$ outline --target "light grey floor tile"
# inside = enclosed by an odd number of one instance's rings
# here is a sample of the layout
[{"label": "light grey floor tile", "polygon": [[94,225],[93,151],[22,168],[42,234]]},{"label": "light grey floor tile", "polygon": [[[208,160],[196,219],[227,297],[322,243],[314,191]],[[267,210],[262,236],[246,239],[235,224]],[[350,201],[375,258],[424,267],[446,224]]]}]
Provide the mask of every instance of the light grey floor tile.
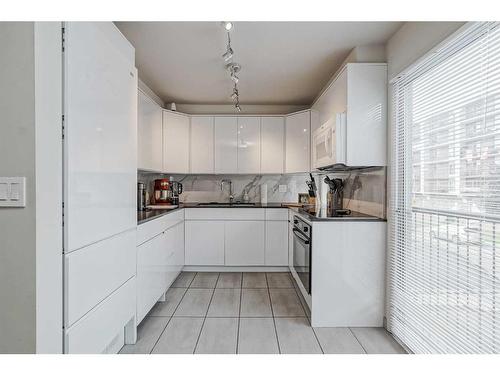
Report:
[{"label": "light grey floor tile", "polygon": [[168,322],[170,318],[166,317],[146,317],[138,327],[137,337],[137,341],[135,345],[126,345],[121,349],[120,353],[127,354],[149,354],[153,348],[155,344]]},{"label": "light grey floor tile", "polygon": [[210,354],[236,354],[238,323],[238,318],[206,318],[195,352],[195,353]]},{"label": "light grey floor tile", "polygon": [[351,328],[351,330],[365,350],[369,354],[401,354],[405,353],[404,349],[398,344],[384,328]]},{"label": "light grey floor tile", "polygon": [[267,288],[267,284],[266,277],[265,273],[257,272],[247,272],[243,273],[243,280],[242,287],[245,288]]},{"label": "light grey floor tile", "polygon": [[267,289],[242,289],[241,302],[241,310],[240,317],[272,317],[272,313],[271,308],[268,291]]},{"label": "light grey floor tile", "polygon": [[169,288],[166,295],[166,302],[158,302],[153,308],[149,314],[151,316],[172,316],[176,308],[179,304],[183,296],[187,289],[185,288]]},{"label": "light grey floor tile", "polygon": [[360,344],[349,328],[313,328],[325,354],[364,354],[365,352]]},{"label": "light grey floor tile", "polygon": [[170,321],[155,347],[152,353],[155,354],[191,354],[193,353],[203,324],[204,318],[195,318],[173,317]]},{"label": "light grey floor tile", "polygon": [[219,273],[215,272],[198,272],[195,277],[190,287],[193,288],[215,288],[216,283],[219,275]]},{"label": "light grey floor tile", "polygon": [[275,317],[301,317],[305,316],[304,310],[296,293],[294,289],[269,289],[273,312]]},{"label": "light grey floor tile", "polygon": [[322,352],[314,333],[306,318],[275,318],[276,330],[277,330],[278,340],[282,354],[321,354]]},{"label": "light grey floor tile", "polygon": [[181,272],[180,274],[174,282],[171,287],[176,288],[178,287],[183,288],[188,288],[193,280],[196,274],[196,272]]},{"label": "light grey floor tile", "polygon": [[289,273],[266,273],[267,277],[268,287],[271,288],[292,288],[294,287]]},{"label": "light grey floor tile", "polygon": [[198,317],[203,317],[206,315],[213,292],[213,289],[195,289],[190,288],[186,292],[173,316]]},{"label": "light grey floor tile", "polygon": [[219,278],[217,282],[216,288],[241,288],[242,278],[242,273],[240,272],[221,272],[219,276]]},{"label": "light grey floor tile", "polygon": [[210,317],[239,317],[240,301],[240,297],[241,289],[215,289],[215,291],[211,301],[207,316]]},{"label": "light grey floor tile", "polygon": [[241,318],[240,320],[238,344],[238,353],[245,354],[278,354],[279,352],[277,339],[274,324],[273,318]]}]

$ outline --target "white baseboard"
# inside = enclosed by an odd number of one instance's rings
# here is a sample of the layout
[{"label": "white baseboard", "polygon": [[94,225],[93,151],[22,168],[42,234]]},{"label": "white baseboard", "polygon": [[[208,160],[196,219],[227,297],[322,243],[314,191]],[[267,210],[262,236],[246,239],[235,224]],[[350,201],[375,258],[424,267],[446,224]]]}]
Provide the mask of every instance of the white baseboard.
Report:
[{"label": "white baseboard", "polygon": [[289,266],[184,266],[183,271],[186,272],[289,272]]}]

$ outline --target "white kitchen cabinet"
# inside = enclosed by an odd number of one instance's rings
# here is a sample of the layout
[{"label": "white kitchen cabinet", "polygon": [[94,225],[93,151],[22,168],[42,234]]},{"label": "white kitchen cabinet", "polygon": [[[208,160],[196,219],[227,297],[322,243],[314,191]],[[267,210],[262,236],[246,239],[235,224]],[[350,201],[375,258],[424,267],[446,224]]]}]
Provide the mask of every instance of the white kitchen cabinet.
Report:
[{"label": "white kitchen cabinet", "polygon": [[138,90],[138,107],[137,138],[138,142],[137,161],[137,168],[139,169],[158,172],[162,171],[163,156],[162,137],[162,110],[160,106],[140,90]]},{"label": "white kitchen cabinet", "polygon": [[64,89],[65,117],[64,158],[65,162],[64,181],[65,202],[64,209],[64,248],[67,253],[135,227],[136,223],[137,138],[137,72],[134,66],[134,49],[112,23],[86,22],[69,22],[66,27],[66,47],[64,55]]},{"label": "white kitchen cabinet", "polygon": [[190,169],[190,173],[209,174],[214,173],[214,118],[211,116],[191,116],[190,155],[190,161],[191,165]]},{"label": "white kitchen cabinet", "polygon": [[237,132],[237,117],[215,117],[215,173],[238,173],[238,156],[237,139],[238,141]]},{"label": "white kitchen cabinet", "polygon": [[224,265],[224,221],[185,221],[185,265],[208,265],[212,266],[219,265]]},{"label": "white kitchen cabinet", "polygon": [[265,242],[265,266],[288,266],[288,221],[266,221]]},{"label": "white kitchen cabinet", "polygon": [[260,173],[261,161],[261,124],[260,117],[252,117],[240,116],[237,120],[238,129],[237,130],[238,166],[238,173]]},{"label": "white kitchen cabinet", "polygon": [[[387,65],[382,63],[348,63],[329,86],[313,105],[312,110],[318,117],[318,121],[314,121],[314,130],[326,124],[337,123],[339,114],[343,114],[345,118],[345,125],[346,131],[344,135],[345,141],[341,144],[346,149],[342,151],[343,163],[349,166],[387,166]],[[319,159],[314,164],[323,166]],[[332,148],[339,148],[334,143]]]},{"label": "white kitchen cabinet", "polygon": [[166,173],[189,173],[189,163],[190,123],[188,115],[177,113],[171,111],[163,110],[163,171]]},{"label": "white kitchen cabinet", "polygon": [[167,289],[166,280],[168,252],[167,238],[163,232],[137,248],[137,314],[138,322],[140,322]]},{"label": "white kitchen cabinet", "polygon": [[65,258],[64,281],[65,297],[64,353],[98,353],[108,350],[116,351],[125,343],[136,343],[135,281],[136,261],[134,251],[136,220],[137,146],[137,71],[134,66],[135,51],[112,22],[67,22],[65,26],[65,51],[63,55],[64,75],[64,115],[65,125],[64,148],[64,246]]},{"label": "white kitchen cabinet", "polygon": [[274,173],[281,174],[284,170],[284,159],[285,155],[284,150],[284,140],[285,134],[284,121],[284,117],[261,117],[261,173]]},{"label": "white kitchen cabinet", "polygon": [[264,221],[225,221],[225,265],[232,266],[256,266],[265,264],[265,225]]},{"label": "white kitchen cabinet", "polygon": [[303,111],[298,113],[292,114],[286,117],[285,128],[286,135],[285,150],[285,172],[289,173],[306,172],[310,171],[310,145],[311,141],[310,120],[310,111]]}]

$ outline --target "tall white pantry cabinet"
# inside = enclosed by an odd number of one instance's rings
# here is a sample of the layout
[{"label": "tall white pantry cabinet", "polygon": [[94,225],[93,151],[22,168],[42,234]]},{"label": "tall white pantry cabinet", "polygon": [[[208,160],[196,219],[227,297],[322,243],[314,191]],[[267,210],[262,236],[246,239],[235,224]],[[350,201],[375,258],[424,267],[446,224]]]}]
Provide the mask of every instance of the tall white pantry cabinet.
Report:
[{"label": "tall white pantry cabinet", "polygon": [[70,22],[64,24],[65,43],[63,56],[64,66],[64,234],[64,353],[97,353],[118,351],[124,343],[134,343],[136,338],[136,220],[137,128],[137,71],[135,67],[135,50],[111,22]]}]

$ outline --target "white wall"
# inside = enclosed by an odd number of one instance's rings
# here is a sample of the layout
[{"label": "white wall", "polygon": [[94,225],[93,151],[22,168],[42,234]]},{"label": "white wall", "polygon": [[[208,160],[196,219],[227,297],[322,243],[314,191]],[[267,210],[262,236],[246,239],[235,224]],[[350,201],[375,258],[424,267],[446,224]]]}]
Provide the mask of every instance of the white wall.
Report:
[{"label": "white wall", "polygon": [[36,327],[35,313],[36,301],[35,276],[35,224],[36,203],[35,199],[35,170],[34,53],[34,23],[22,23],[0,22],[0,75],[0,150],[0,176],[26,176],[26,208],[0,208],[0,353],[34,353],[36,349],[35,333]]},{"label": "white wall", "polygon": [[386,52],[388,67],[388,75],[389,81],[427,52],[465,24],[464,22],[407,22],[388,40],[386,47]]},{"label": "white wall", "polygon": [[62,234],[61,209],[62,195],[61,90],[61,23],[0,22],[0,67],[0,87],[4,88],[0,93],[0,176],[26,176],[26,208],[0,208],[0,353],[60,353],[62,349]]}]

